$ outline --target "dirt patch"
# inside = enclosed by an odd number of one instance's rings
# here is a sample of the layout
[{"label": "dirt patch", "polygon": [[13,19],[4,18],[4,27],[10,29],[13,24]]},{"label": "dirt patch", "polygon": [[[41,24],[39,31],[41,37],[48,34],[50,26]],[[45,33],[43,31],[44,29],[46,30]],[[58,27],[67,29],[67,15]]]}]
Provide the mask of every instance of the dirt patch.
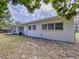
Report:
[{"label": "dirt patch", "polygon": [[52,41],[54,42],[50,42],[46,40],[39,40],[41,39],[35,40],[36,39],[32,40],[29,40],[24,42],[18,46],[15,52],[16,53],[11,54],[6,57],[9,59],[79,59],[79,44],[70,44],[58,42]]}]

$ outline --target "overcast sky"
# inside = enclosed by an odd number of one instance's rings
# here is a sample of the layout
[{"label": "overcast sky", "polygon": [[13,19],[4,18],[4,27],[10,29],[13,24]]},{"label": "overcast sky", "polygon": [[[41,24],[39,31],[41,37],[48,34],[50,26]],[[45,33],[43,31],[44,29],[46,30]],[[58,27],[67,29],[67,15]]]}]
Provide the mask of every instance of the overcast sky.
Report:
[{"label": "overcast sky", "polygon": [[10,2],[9,5],[8,3],[9,9],[12,15],[12,19],[13,18],[15,22],[18,21],[22,22],[22,23],[34,20],[37,20],[43,18],[56,16],[57,15],[55,10],[51,7],[51,4],[47,5],[46,5],[42,3],[42,5],[40,9],[35,11],[33,14],[29,13],[27,9],[22,5],[13,6]]}]

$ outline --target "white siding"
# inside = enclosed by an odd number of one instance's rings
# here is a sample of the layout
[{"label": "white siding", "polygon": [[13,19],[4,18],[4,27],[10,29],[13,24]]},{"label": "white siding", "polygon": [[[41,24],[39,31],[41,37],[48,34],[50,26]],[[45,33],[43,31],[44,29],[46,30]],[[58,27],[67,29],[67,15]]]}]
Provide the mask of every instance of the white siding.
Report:
[{"label": "white siding", "polygon": [[[62,19],[54,19],[56,20],[51,20],[39,22],[34,23],[26,25],[25,26],[24,32],[26,36],[27,35],[35,37],[39,37],[53,40],[56,40],[70,42],[74,42],[74,20],[67,21]],[[42,30],[42,24],[56,23],[60,23],[58,22],[63,22],[64,26],[64,30]],[[28,26],[30,25],[36,25],[36,30],[35,30],[31,29],[33,30],[28,30]]]},{"label": "white siding", "polygon": [[27,35],[28,34],[27,29],[28,31],[27,26],[28,25],[24,25],[24,35]]},{"label": "white siding", "polygon": [[18,33],[18,26],[15,27],[16,29],[15,33],[19,34]]}]

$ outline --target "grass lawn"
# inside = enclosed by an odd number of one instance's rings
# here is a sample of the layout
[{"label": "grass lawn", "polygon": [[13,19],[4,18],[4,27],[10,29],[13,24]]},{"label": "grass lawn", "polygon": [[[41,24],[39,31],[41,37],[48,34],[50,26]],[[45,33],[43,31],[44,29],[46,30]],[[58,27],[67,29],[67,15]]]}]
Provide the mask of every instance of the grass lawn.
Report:
[{"label": "grass lawn", "polygon": [[79,41],[79,33],[76,33],[75,36],[77,41]]},{"label": "grass lawn", "polygon": [[[3,59],[6,59],[6,57],[4,57],[11,53],[14,53],[16,49],[17,46],[23,42],[27,40],[26,37],[17,35],[10,35],[0,34],[0,56],[4,56]],[[2,59],[2,58],[1,57],[1,59]]]},{"label": "grass lawn", "polygon": [[76,39],[79,39],[79,33],[76,33]]},{"label": "grass lawn", "polygon": [[16,46],[22,42],[23,42],[28,39],[25,38],[27,37],[16,35],[8,35],[0,34],[0,48],[2,49],[3,48],[7,48],[12,49],[16,48]]},{"label": "grass lawn", "polygon": [[[25,36],[14,35],[10,35],[0,34],[0,49],[9,49],[13,50],[21,43],[29,39],[30,38],[26,38]],[[76,39],[79,39],[79,33],[76,33]]]},{"label": "grass lawn", "polygon": [[[15,35],[10,35],[0,34],[0,59],[79,59],[79,45],[74,44],[70,44],[59,42],[52,41],[54,42],[45,41],[41,39],[40,40],[36,38],[32,38],[35,40],[31,40],[31,38],[30,37]],[[79,38],[79,33],[76,33],[76,38]]]}]

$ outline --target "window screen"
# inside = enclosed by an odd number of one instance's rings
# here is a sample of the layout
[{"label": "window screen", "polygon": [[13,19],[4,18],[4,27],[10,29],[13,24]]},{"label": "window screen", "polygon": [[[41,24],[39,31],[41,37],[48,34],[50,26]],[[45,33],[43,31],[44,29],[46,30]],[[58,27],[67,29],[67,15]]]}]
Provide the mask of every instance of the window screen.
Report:
[{"label": "window screen", "polygon": [[33,25],[33,30],[36,30],[36,25]]},{"label": "window screen", "polygon": [[48,29],[50,30],[54,30],[54,24],[48,24]]},{"label": "window screen", "polygon": [[42,30],[47,30],[47,24],[42,24]]},{"label": "window screen", "polygon": [[55,30],[63,30],[63,23],[56,23],[55,26]]}]

